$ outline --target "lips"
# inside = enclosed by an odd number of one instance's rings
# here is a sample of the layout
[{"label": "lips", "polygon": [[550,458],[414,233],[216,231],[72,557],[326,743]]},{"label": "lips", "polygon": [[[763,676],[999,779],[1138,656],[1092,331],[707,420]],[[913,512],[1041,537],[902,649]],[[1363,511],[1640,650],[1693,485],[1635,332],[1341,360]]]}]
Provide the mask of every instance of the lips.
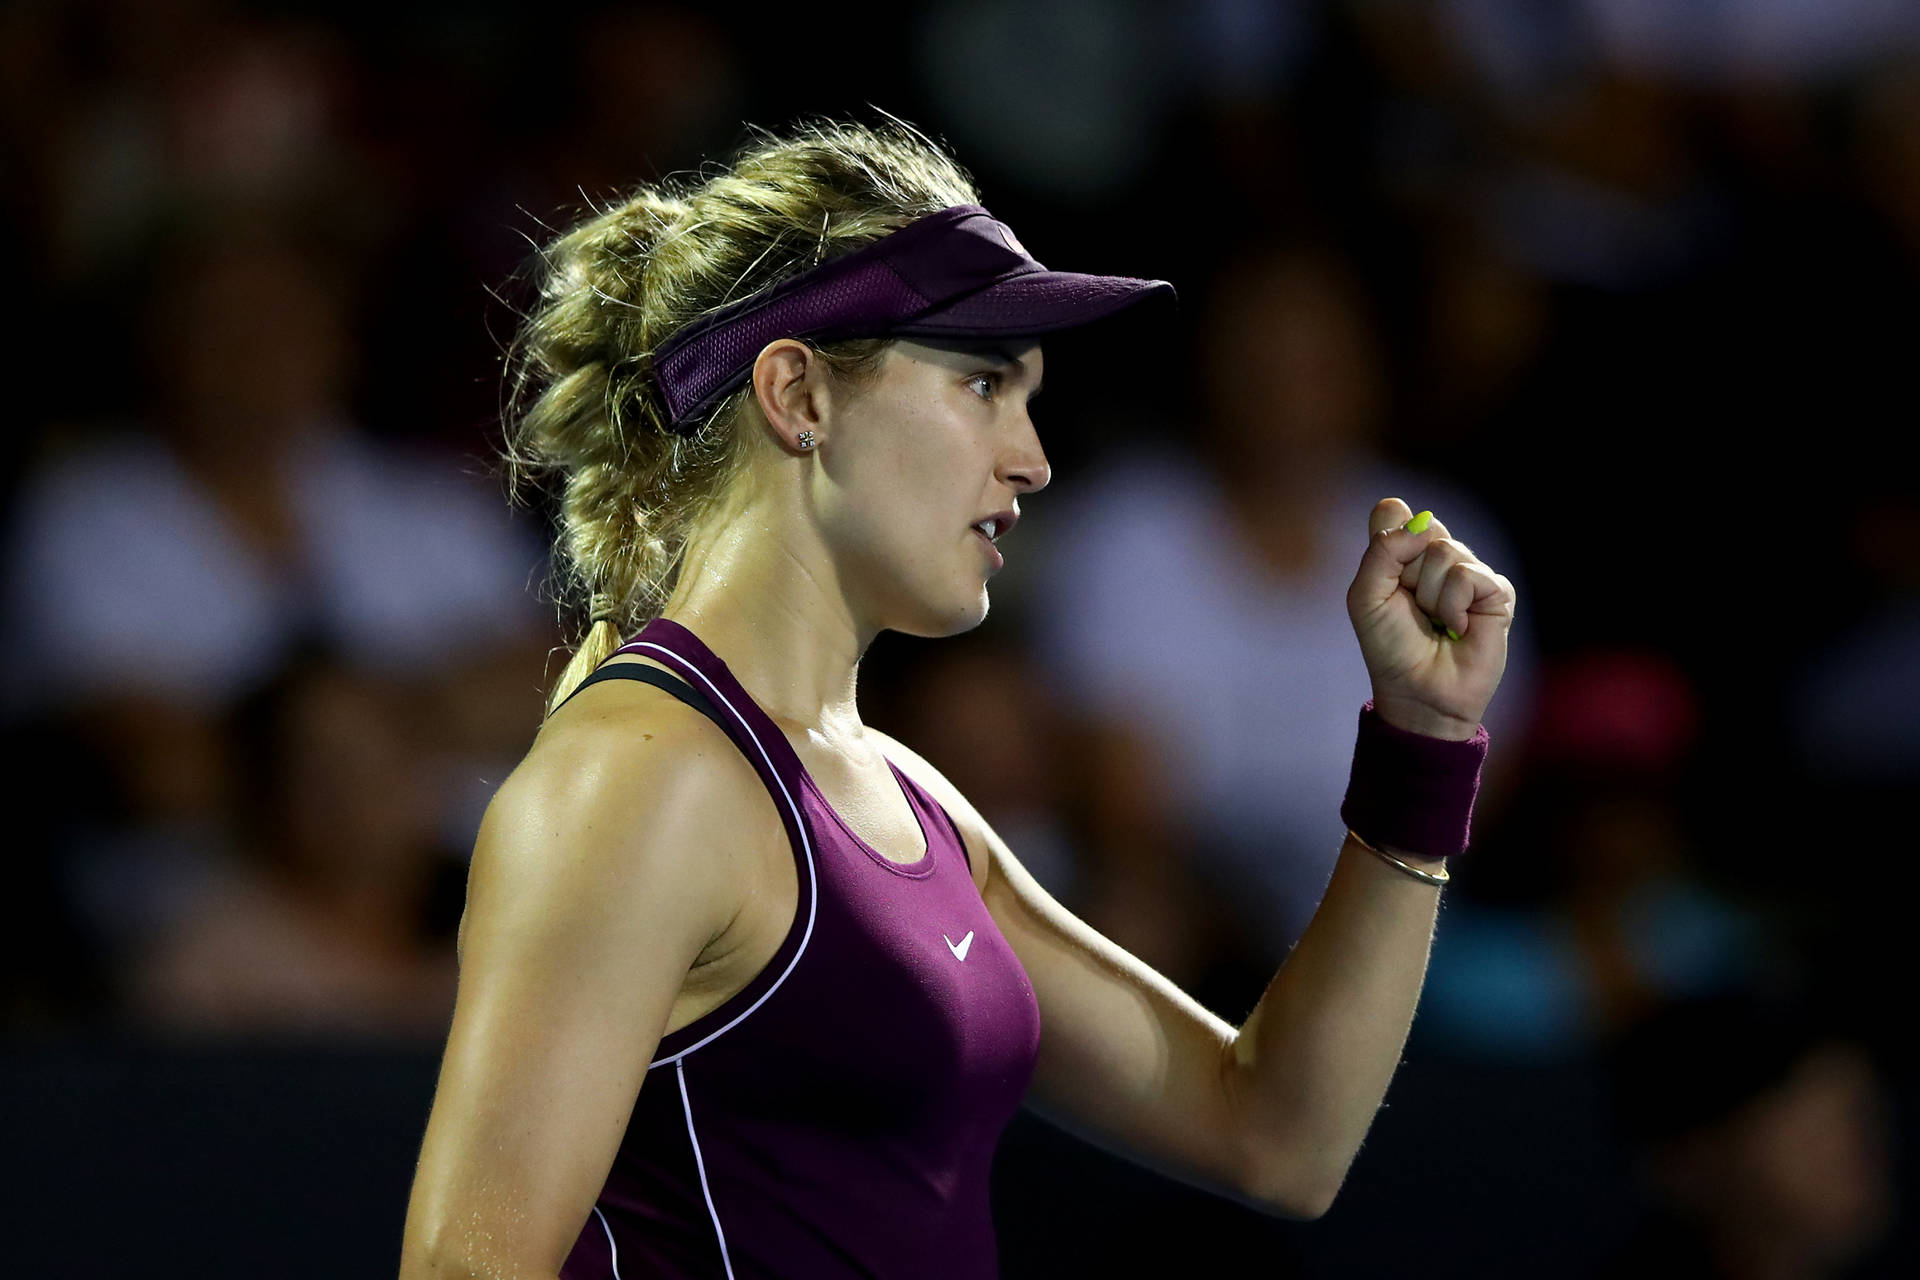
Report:
[{"label": "lips", "polygon": [[997,570],[1004,566],[1004,558],[994,545],[997,538],[1012,528],[1019,518],[1018,510],[1004,510],[977,520],[971,527],[972,534],[981,540],[991,558],[993,570]]},{"label": "lips", "polygon": [[974,537],[978,539],[981,545],[986,551],[991,561],[993,569],[997,570],[1005,565],[1004,558],[1002,554],[977,526],[972,531]]},{"label": "lips", "polygon": [[1009,531],[1019,519],[1018,510],[1003,510],[977,520],[972,526],[990,542]]}]

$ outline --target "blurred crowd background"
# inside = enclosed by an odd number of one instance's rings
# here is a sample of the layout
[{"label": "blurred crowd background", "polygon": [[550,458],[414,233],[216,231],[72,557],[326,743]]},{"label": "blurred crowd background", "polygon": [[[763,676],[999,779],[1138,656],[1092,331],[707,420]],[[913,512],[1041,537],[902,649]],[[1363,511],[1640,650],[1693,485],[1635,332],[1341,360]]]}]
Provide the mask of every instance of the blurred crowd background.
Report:
[{"label": "blurred crowd background", "polygon": [[893,112],[950,143],[994,209],[1049,266],[1171,279],[1181,299],[1047,344],[1049,390],[1035,407],[1056,480],[1028,503],[984,627],[945,642],[883,637],[866,662],[867,718],[918,748],[971,796],[1055,896],[1237,1025],[1308,921],[1341,843],[1340,804],[1366,679],[1343,604],[1377,498],[1428,508],[1519,589],[1520,609],[1471,851],[1457,862],[1405,1065],[1340,1205],[1318,1224],[1279,1224],[1096,1154],[1023,1117],[1007,1135],[996,1186],[1007,1275],[1138,1275],[1180,1263],[1257,1261],[1275,1275],[1913,1275],[1914,1001],[1905,973],[1920,757],[1920,381],[1920,9],[1907,0],[1192,0],[991,0],[815,7],[21,0],[0,9],[0,256],[15,296],[5,450],[0,712],[11,782],[0,924],[4,1166],[39,1275],[388,1272],[452,996],[465,858],[488,797],[528,745],[578,619],[547,588],[550,502],[506,493],[498,471],[502,369],[532,245],[623,188],[725,156],[748,124]]}]

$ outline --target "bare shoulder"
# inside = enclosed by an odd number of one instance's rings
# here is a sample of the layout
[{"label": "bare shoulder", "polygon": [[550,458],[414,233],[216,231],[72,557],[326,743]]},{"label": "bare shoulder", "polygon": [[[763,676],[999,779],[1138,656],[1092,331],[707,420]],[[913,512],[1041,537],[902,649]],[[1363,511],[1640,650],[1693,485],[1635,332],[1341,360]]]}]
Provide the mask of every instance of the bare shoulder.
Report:
[{"label": "bare shoulder", "polygon": [[757,774],[720,730],[702,715],[659,690],[637,682],[617,681],[592,686],[560,710],[542,728],[529,752],[498,789],[484,816],[470,876],[469,909],[489,899],[488,888],[504,891],[495,901],[573,899],[583,904],[630,901],[635,893],[657,898],[665,887],[711,937],[723,931],[737,907],[730,889],[742,859],[767,838],[784,838]]},{"label": "bare shoulder", "polygon": [[941,804],[952,818],[966,843],[973,879],[983,895],[990,880],[994,848],[998,843],[997,837],[978,811],[942,773],[918,754],[889,735],[868,726],[866,733],[889,759]]},{"label": "bare shoulder", "polygon": [[[410,1253],[452,1258],[461,1274],[555,1274],[603,1185],[679,993],[702,955],[727,933],[753,892],[749,869],[784,832],[759,779],[718,727],[656,688],[626,680],[593,685],[549,719],[524,760],[499,787],[482,822],[468,878],[456,1006],[407,1218]],[[470,1224],[502,1203],[513,1205],[515,1230],[476,1236]]]}]

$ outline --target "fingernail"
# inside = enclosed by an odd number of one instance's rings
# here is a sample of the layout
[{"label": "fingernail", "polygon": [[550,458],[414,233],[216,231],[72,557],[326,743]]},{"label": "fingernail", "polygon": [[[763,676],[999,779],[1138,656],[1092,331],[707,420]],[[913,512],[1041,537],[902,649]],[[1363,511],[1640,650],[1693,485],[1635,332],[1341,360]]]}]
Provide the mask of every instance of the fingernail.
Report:
[{"label": "fingernail", "polygon": [[1402,526],[1407,531],[1415,534],[1424,533],[1431,523],[1432,513],[1429,509],[1418,513]]}]

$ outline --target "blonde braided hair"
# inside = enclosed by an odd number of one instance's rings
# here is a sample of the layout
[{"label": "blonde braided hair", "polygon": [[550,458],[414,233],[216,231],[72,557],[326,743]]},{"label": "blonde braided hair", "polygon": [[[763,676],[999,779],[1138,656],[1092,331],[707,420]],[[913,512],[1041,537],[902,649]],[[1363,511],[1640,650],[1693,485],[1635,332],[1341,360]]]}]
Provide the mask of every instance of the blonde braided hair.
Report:
[{"label": "blonde braided hair", "polygon": [[[892,120],[880,126],[809,120],[780,136],[760,129],[728,165],[688,180],[639,187],[619,203],[594,212],[541,247],[534,264],[541,301],[524,319],[511,355],[506,468],[516,498],[531,477],[560,479],[555,599],[561,610],[584,602],[591,620],[546,701],[549,714],[629,635],[658,613],[674,590],[690,534],[723,496],[748,457],[746,432],[736,429],[750,386],[727,396],[678,434],[672,432],[651,366],[651,353],[676,330],[731,302],[872,242],[917,218],[959,204],[979,203],[972,181],[946,153],[911,126]],[[831,368],[850,379],[871,376],[889,342],[884,339],[856,339],[819,348]]]}]

